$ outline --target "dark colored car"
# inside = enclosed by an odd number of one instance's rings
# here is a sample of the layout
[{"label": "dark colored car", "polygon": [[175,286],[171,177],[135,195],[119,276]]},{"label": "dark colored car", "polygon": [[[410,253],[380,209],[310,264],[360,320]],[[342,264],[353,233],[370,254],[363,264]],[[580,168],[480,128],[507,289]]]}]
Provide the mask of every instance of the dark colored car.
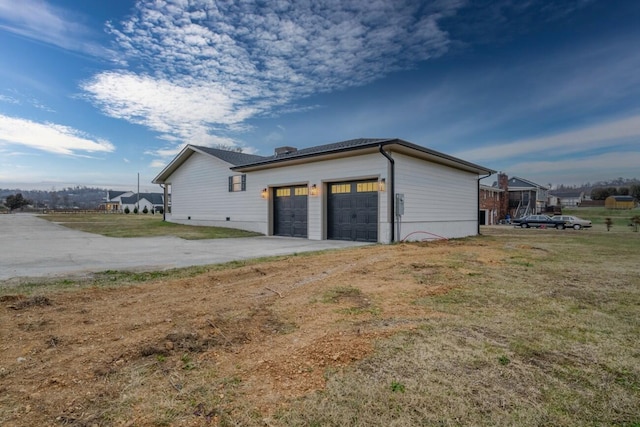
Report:
[{"label": "dark colored car", "polygon": [[561,220],[555,220],[550,217],[546,215],[530,215],[525,217],[524,217],[513,220],[512,222],[515,226],[519,226],[522,228],[528,228],[532,227],[539,228],[550,228],[565,229],[565,222]]}]

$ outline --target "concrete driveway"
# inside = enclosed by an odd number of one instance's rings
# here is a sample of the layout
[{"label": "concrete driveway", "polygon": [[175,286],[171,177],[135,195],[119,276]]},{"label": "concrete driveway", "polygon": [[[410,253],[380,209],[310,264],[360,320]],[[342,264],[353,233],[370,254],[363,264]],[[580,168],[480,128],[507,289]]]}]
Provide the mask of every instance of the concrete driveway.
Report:
[{"label": "concrete driveway", "polygon": [[72,230],[29,214],[0,214],[0,280],[29,277],[75,276],[108,270],[161,270],[179,267],[221,263],[237,260],[357,246],[364,243],[341,241],[313,241],[305,239],[276,237],[257,237],[228,239],[186,240],[175,237],[125,238],[113,238]]}]

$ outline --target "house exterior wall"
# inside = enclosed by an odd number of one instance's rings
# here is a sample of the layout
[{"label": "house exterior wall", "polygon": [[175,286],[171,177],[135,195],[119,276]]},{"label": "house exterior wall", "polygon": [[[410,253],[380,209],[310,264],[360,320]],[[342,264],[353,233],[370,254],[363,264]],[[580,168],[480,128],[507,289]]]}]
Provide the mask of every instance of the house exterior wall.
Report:
[{"label": "house exterior wall", "polygon": [[[142,213],[146,206],[148,212],[151,212],[153,208],[154,210],[154,205],[146,199],[142,197],[139,201],[139,212]],[[137,203],[129,204],[123,204],[122,207],[122,211],[123,213],[127,207],[132,214],[138,203],[136,202]]]},{"label": "house exterior wall", "polygon": [[[326,183],[369,178],[377,179],[386,177],[387,169],[387,160],[379,154],[373,154],[249,172],[246,178],[246,191],[228,192],[228,176],[241,174],[230,169],[231,165],[216,158],[195,152],[185,163],[169,177],[172,191],[172,211],[166,217],[167,221],[196,225],[223,226],[243,229],[269,235],[273,233],[271,221],[273,215],[272,188],[290,185],[316,185],[319,190],[317,196],[308,196],[308,238],[312,240],[326,239]],[[383,197],[379,197],[379,220],[388,223],[386,212],[387,200]],[[390,239],[382,226],[378,233],[381,239]],[[265,199],[260,196],[264,188],[268,189],[269,196]]]},{"label": "house exterior wall", "polygon": [[230,227],[266,234],[266,219],[257,181],[248,177],[246,191],[229,192],[229,176],[242,175],[230,169],[230,164],[214,157],[195,152],[167,179],[171,184],[171,213],[165,217],[168,221],[193,225],[200,225]]},{"label": "house exterior wall", "polygon": [[[318,195],[308,195],[308,238],[312,240],[327,239],[327,190],[330,183],[372,179],[386,179],[386,191],[380,191],[378,199],[378,241],[384,243],[391,242],[390,182],[390,165],[388,160],[379,152],[246,172],[246,191],[228,192],[228,176],[241,174],[230,169],[230,164],[214,157],[195,152],[165,180],[171,185],[172,209],[165,217],[167,221],[196,225],[235,227],[268,235],[273,234],[273,189],[281,186],[304,185],[317,185]],[[398,153],[391,153],[395,161],[396,180],[394,192],[405,194],[405,213],[400,220],[400,233],[395,229],[396,239],[421,240],[442,236],[449,237],[462,237],[476,234],[478,215],[477,174],[466,172]],[[264,188],[268,189],[268,198],[260,197]]]},{"label": "house exterior wall", "polygon": [[494,225],[498,223],[501,206],[503,197],[500,196],[504,193],[494,188],[482,188],[481,185],[479,198],[480,200],[480,210],[485,212],[485,223],[480,225]]},{"label": "house exterior wall", "polygon": [[[337,159],[320,161],[284,167],[256,171],[248,173],[247,180],[248,191],[254,193],[262,205],[261,210],[265,224],[265,234],[272,234],[271,220],[273,215],[272,193],[271,189],[283,186],[302,184],[310,186],[315,184],[319,190],[317,196],[308,195],[308,238],[312,240],[321,240],[327,238],[326,224],[327,220],[327,186],[332,182],[368,179],[374,179],[378,180],[387,177],[388,161],[379,153],[368,154]],[[389,232],[387,209],[388,205],[387,197],[380,195],[378,203],[378,233],[379,241],[388,242],[390,237]],[[260,199],[260,193],[264,187],[270,189],[268,200]]]},{"label": "house exterior wall", "polygon": [[451,238],[468,236],[477,234],[478,211],[478,186],[478,175],[400,154],[394,154],[396,178],[395,191],[405,195],[405,211],[399,222],[400,231],[397,235],[397,240],[422,240],[443,237]]}]

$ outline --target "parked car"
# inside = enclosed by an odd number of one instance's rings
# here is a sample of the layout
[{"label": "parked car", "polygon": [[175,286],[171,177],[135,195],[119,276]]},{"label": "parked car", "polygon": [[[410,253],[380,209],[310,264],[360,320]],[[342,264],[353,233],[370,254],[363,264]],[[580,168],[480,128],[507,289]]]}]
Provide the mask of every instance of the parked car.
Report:
[{"label": "parked car", "polygon": [[588,228],[592,227],[592,223],[590,220],[586,220],[575,216],[560,215],[556,215],[551,218],[555,220],[560,220],[565,222],[565,226],[574,228],[575,230],[579,230],[582,228]]},{"label": "parked car", "polygon": [[516,226],[520,226],[522,228],[528,228],[532,227],[539,228],[550,228],[565,229],[565,222],[562,220],[555,220],[550,217],[546,215],[530,215],[525,217],[515,219],[511,222]]}]

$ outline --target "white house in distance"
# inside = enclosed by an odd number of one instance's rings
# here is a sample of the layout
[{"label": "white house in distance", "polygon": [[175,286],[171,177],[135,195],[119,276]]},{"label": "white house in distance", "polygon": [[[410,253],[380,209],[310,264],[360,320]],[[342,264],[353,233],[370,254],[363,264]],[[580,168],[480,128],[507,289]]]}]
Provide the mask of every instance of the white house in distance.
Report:
[{"label": "white house in distance", "polygon": [[462,237],[477,234],[479,229],[479,180],[490,175],[496,171],[399,139],[355,139],[336,143],[306,148],[280,147],[273,156],[266,157],[191,145],[186,146],[152,181],[164,187],[166,201],[171,192],[171,213],[165,208],[167,221],[187,224],[234,227],[270,235],[308,238],[314,240],[332,239],[388,243],[396,241]]},{"label": "white house in distance", "polygon": [[122,204],[122,197],[131,197],[134,193],[130,191],[118,191],[108,190],[105,200],[104,207],[107,212],[122,212],[123,209]]},{"label": "white house in distance", "polygon": [[121,197],[122,211],[128,208],[129,212],[133,212],[137,206],[139,212],[143,212],[146,208],[148,212],[161,212],[164,207],[163,193],[135,193],[129,196],[125,196]]}]

